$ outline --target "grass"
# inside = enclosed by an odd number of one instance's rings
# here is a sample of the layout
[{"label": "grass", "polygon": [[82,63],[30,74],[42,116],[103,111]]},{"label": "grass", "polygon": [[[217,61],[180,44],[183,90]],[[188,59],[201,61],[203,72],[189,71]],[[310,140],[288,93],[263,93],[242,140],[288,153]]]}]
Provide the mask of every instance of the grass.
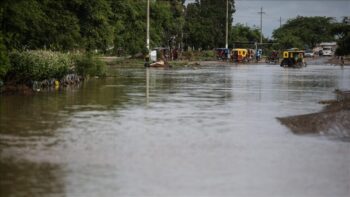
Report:
[{"label": "grass", "polygon": [[119,58],[117,59],[116,59],[110,63],[111,66],[126,67],[144,67],[145,60],[141,59],[125,58]]}]

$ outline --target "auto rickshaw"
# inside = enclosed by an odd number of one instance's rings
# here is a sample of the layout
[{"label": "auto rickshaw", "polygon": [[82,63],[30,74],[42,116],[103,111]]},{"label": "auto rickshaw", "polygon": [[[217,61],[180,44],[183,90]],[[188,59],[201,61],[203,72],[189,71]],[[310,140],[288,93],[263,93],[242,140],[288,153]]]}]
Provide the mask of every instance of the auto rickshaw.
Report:
[{"label": "auto rickshaw", "polygon": [[287,50],[283,51],[283,59],[280,65],[282,67],[289,67],[300,68],[306,66],[306,62],[304,60],[305,51],[297,49],[290,49],[292,50]]},{"label": "auto rickshaw", "polygon": [[236,62],[241,63],[239,62],[244,62],[248,61],[247,57],[248,51],[247,49],[239,48],[234,48],[236,49],[232,49],[231,54],[231,60],[232,62]]}]

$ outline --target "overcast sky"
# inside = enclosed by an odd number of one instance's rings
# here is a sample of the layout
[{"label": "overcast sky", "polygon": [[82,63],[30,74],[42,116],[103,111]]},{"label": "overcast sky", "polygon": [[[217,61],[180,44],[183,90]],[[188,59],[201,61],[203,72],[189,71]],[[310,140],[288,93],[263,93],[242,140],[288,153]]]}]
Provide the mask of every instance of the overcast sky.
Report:
[{"label": "overcast sky", "polygon": [[[335,17],[339,20],[341,20],[343,16],[350,16],[350,0],[235,0],[236,12],[234,15],[234,24],[239,23],[246,24],[249,26],[254,26],[260,27],[260,15],[257,13],[260,12],[260,7],[263,7],[263,12],[266,12],[263,16],[263,34],[266,36],[271,37],[272,31],[280,26],[280,16],[282,19],[282,24],[286,22],[289,18],[294,18],[299,15],[302,16],[324,16]],[[193,0],[187,0],[187,3],[195,1]]]}]

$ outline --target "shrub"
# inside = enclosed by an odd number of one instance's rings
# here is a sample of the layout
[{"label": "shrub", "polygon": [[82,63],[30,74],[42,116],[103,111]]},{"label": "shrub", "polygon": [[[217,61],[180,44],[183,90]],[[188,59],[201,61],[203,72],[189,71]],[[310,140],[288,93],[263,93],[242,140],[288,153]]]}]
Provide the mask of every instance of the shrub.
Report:
[{"label": "shrub", "polygon": [[192,51],[184,51],[182,54],[183,59],[185,59],[191,61],[192,60],[194,55]]},{"label": "shrub", "polygon": [[203,51],[202,56],[206,58],[214,58],[215,56],[215,52],[213,50],[209,50],[207,51]]},{"label": "shrub", "polygon": [[15,51],[10,53],[10,58],[11,66],[8,73],[12,76],[11,80],[21,81],[34,80],[40,80],[49,79],[53,78],[60,79],[69,73],[74,66],[71,57],[67,54],[62,53],[58,52],[46,51],[27,51],[21,52]]},{"label": "shrub", "polygon": [[97,76],[104,77],[106,74],[106,63],[99,59],[99,57],[95,56],[92,54],[86,54],[84,55],[74,55],[74,59],[76,71],[78,74],[84,77],[89,76]]}]

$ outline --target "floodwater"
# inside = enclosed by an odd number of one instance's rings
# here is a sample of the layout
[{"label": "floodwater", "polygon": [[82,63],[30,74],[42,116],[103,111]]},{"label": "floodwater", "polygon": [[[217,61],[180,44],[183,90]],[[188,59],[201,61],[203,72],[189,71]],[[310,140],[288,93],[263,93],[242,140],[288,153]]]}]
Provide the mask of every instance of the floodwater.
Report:
[{"label": "floodwater", "polygon": [[276,117],[295,115],[320,111],[322,107],[317,101],[336,98],[333,92],[335,88],[350,89],[350,69],[329,65],[311,65],[302,69],[283,69],[276,65],[229,65],[222,63],[198,67],[163,69],[116,68],[112,71],[116,77],[104,79],[91,79],[80,86],[56,92],[40,92],[33,96],[0,96],[0,197],[33,196],[101,197],[106,196],[216,196],[226,196],[327,197],[331,196],[342,197],[350,197],[350,143],[322,135],[295,135],[277,121]]}]

